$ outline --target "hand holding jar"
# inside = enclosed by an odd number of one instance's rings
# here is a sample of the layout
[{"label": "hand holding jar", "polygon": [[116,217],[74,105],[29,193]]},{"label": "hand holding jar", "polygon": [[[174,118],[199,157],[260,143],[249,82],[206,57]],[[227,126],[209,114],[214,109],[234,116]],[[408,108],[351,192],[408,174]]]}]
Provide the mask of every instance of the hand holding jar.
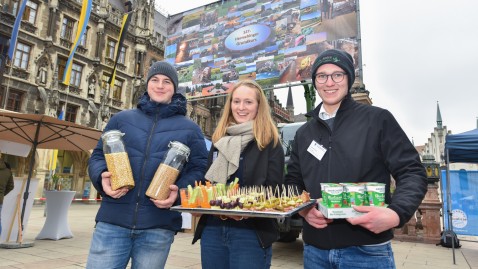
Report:
[{"label": "hand holding jar", "polygon": [[113,191],[123,187],[126,187],[130,189],[134,187],[135,185],[130,164],[129,158],[124,145],[122,138],[125,134],[117,130],[111,130],[106,132],[101,136],[103,141],[103,150],[105,157],[107,165],[108,171],[111,172],[111,187]]},{"label": "hand holding jar", "polygon": [[176,141],[169,142],[169,149],[166,153],[163,160],[160,164],[146,192],[146,195],[156,200],[164,200],[168,198],[171,191],[169,186],[174,184],[182,168],[187,161],[190,153],[190,149],[185,145],[181,143]]}]

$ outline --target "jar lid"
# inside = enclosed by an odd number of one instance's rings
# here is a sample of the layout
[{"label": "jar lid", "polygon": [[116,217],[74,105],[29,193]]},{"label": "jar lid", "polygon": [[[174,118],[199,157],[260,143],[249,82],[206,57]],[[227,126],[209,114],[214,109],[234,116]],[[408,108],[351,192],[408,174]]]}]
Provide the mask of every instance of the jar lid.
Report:
[{"label": "jar lid", "polygon": [[190,148],[182,143],[177,141],[170,141],[169,146],[170,148],[174,148],[173,147],[179,150],[179,151],[187,156],[189,156],[190,152]]},{"label": "jar lid", "polygon": [[125,134],[118,130],[110,130],[106,132],[101,135],[101,138],[104,139],[112,138],[116,137],[120,138],[121,137]]}]

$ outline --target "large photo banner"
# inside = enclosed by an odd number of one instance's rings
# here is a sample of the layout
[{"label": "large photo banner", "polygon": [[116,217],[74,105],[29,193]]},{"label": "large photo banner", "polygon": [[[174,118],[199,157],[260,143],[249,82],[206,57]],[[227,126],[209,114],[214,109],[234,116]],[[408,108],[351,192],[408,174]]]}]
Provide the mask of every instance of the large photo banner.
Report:
[{"label": "large photo banner", "polygon": [[319,53],[330,48],[342,49],[352,54],[357,69],[359,56],[357,39],[358,33],[356,6],[355,0],[263,0],[255,1],[232,0],[217,2],[172,16],[168,19],[168,34],[165,59],[177,68],[179,75],[179,86],[185,88],[187,98],[198,98],[227,93],[236,80],[247,79],[254,79],[265,88],[273,87],[274,85],[299,81],[310,81],[312,64]]},{"label": "large photo banner", "polygon": [[[452,224],[454,232],[460,235],[478,236],[478,205],[477,201],[478,189],[478,171],[468,171],[463,169],[461,170],[449,170],[450,180],[449,178],[450,186],[451,202],[452,220]],[[441,185],[443,196],[444,209],[445,227],[448,227],[448,216],[446,175],[446,170],[442,170],[442,174]]]}]

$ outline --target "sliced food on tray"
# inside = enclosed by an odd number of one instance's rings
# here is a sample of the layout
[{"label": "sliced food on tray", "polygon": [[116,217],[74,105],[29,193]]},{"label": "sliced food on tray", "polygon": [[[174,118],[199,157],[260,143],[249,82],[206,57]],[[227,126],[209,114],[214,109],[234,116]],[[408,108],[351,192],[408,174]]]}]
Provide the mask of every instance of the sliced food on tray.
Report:
[{"label": "sliced food on tray", "polygon": [[228,184],[214,183],[207,182],[204,184],[197,182],[193,188],[190,184],[187,189],[180,189],[181,203],[181,207],[186,208],[200,208],[207,209],[230,210],[270,211],[282,212],[286,212],[294,209],[305,203],[310,201],[309,193],[303,192],[299,194],[297,190],[289,186],[287,187],[283,185],[274,187],[270,186],[258,186],[240,187],[237,178],[232,182]]}]

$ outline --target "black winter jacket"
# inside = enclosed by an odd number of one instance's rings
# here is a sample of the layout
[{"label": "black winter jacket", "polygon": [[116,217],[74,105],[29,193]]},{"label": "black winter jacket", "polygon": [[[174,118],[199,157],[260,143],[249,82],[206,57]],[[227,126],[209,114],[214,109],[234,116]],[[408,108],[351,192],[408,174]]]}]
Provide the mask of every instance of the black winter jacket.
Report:
[{"label": "black winter jacket", "polygon": [[[253,141],[246,146],[241,155],[243,157],[242,166],[238,169],[242,169],[242,178],[243,186],[274,186],[283,184],[284,158],[284,153],[280,143],[274,146],[272,141],[267,147],[260,151],[255,141]],[[279,237],[278,225],[275,219],[257,218],[249,218],[242,221],[247,223],[248,226],[255,229],[260,243],[263,248],[271,246]],[[193,244],[200,238],[204,228],[210,215],[203,215],[200,219],[194,235]],[[208,160],[209,168],[212,163],[212,156],[216,150],[213,145],[210,151]]]},{"label": "black winter jacket", "polygon": [[4,198],[8,193],[14,189],[14,182],[11,170],[8,168],[3,160],[0,160],[0,205],[4,204],[3,203]]},{"label": "black winter jacket", "polygon": [[207,151],[203,135],[198,125],[186,117],[186,98],[180,94],[174,94],[170,104],[159,104],[151,101],[147,93],[145,93],[138,104],[136,109],[122,111],[114,115],[108,123],[104,131],[116,129],[124,133],[123,140],[128,154],[135,183],[135,187],[122,197],[118,199],[114,199],[103,192],[101,173],[107,170],[106,164],[103,152],[103,145],[100,139],[89,160],[89,175],[94,186],[102,196],[102,202],[96,218],[96,222],[104,222],[131,229],[139,229],[160,228],[175,231],[181,230],[182,219],[180,213],[166,209],[157,208],[145,193],[155,173],[167,150],[170,141],[178,141],[190,147],[189,159],[183,168],[175,184],[180,188],[184,188],[203,178],[207,162]]},{"label": "black winter jacket", "polygon": [[[321,104],[308,114],[313,118],[298,129],[295,138],[285,180],[286,185],[296,185],[298,189],[310,192],[311,198],[321,198],[320,182],[344,183],[349,182],[378,182],[386,184],[386,202],[398,215],[400,220],[399,227],[404,225],[412,216],[420,204],[427,190],[426,173],[416,150],[398,123],[389,111],[376,107],[357,103],[349,96],[342,101],[338,110],[331,130],[325,122],[318,117]],[[375,234],[359,226],[354,226],[342,219],[336,219],[324,229],[316,229],[304,221],[303,234],[304,242],[322,249],[332,249],[352,246],[374,244],[385,242],[393,238],[393,231],[389,230],[379,234]],[[320,161],[307,151],[309,146],[313,140],[325,147],[327,151]],[[390,193],[391,175],[396,180],[396,189],[392,197]]]}]

